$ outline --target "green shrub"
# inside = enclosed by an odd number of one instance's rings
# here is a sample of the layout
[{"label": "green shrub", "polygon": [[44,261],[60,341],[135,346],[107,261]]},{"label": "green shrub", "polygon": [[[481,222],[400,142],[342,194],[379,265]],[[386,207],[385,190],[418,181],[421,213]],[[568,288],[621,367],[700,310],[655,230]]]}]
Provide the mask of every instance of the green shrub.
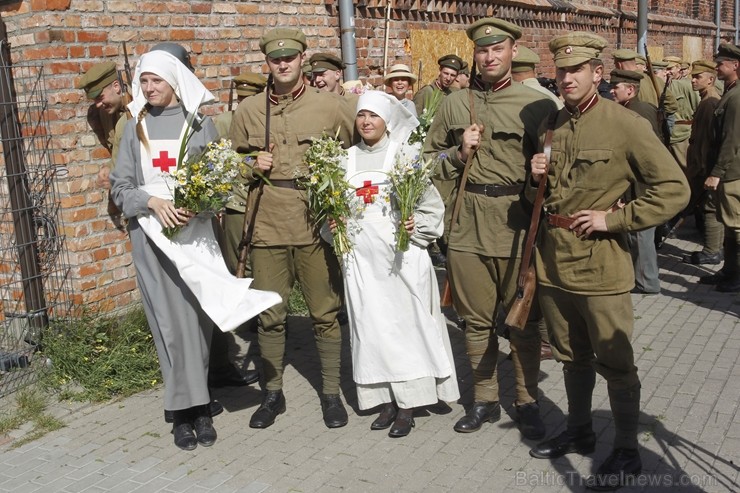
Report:
[{"label": "green shrub", "polygon": [[300,316],[308,316],[309,313],[302,290],[299,283],[297,281],[294,285],[289,298],[288,305],[288,311],[289,315]]},{"label": "green shrub", "polygon": [[155,348],[142,307],[119,317],[99,317],[84,315],[67,324],[50,327],[43,340],[43,355],[50,360],[49,369],[42,382],[47,386],[60,390],[64,399],[101,401],[120,396],[127,396],[152,387],[162,382]]}]

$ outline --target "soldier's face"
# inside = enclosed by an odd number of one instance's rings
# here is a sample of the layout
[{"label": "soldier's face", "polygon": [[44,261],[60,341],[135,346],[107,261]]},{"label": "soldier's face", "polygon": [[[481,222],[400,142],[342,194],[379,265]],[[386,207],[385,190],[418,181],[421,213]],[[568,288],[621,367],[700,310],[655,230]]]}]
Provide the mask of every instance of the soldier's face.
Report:
[{"label": "soldier's face", "polygon": [[175,93],[169,83],[156,74],[146,72],[141,74],[140,79],[141,91],[151,106],[162,107],[172,106],[178,104]]},{"label": "soldier's face", "polygon": [[386,130],[386,125],[384,120],[378,115],[368,110],[362,110],[357,113],[356,120],[356,127],[365,143],[369,145],[373,145],[380,141],[385,134]]},{"label": "soldier's face", "polygon": [[302,76],[302,67],[304,55],[300,53],[297,54],[274,58],[267,56],[266,61],[269,69],[276,84],[282,86],[291,86],[296,85]]},{"label": "soldier's face", "polygon": [[410,86],[410,79],[404,77],[400,78],[395,78],[390,81],[390,86],[392,94],[399,100],[404,99],[408,90]]},{"label": "soldier's face", "polygon": [[707,72],[702,72],[702,73],[691,75],[691,81],[692,89],[699,92],[704,91],[714,84],[715,78],[711,73]]},{"label": "soldier's face", "polygon": [[123,104],[120,86],[117,80],[105,87],[98,96],[93,100],[96,107],[110,115],[113,115],[121,111]]},{"label": "soldier's face", "polygon": [[319,90],[329,92],[339,92],[339,82],[341,78],[341,71],[328,70],[314,73],[314,86],[318,88]]},{"label": "soldier's face", "polygon": [[451,68],[447,67],[441,67],[438,78],[439,85],[443,88],[449,88],[455,80],[457,76],[457,71]]},{"label": "soldier's face", "polygon": [[476,46],[474,52],[474,59],[479,73],[484,81],[494,83],[504,79],[510,76],[511,66],[511,62],[517,52],[517,48],[513,40],[508,38],[500,43],[484,46]]},{"label": "soldier's face", "polygon": [[588,61],[579,65],[568,67],[556,68],[556,81],[559,91],[565,102],[571,107],[575,107],[586,101],[595,93],[602,78],[603,66],[599,65],[594,69]]},{"label": "soldier's face", "polygon": [[739,63],[737,60],[723,60],[718,62],[716,67],[717,71],[717,79],[725,81],[730,80],[734,80],[737,76],[737,74]]},{"label": "soldier's face", "polygon": [[610,91],[616,101],[620,103],[624,103],[630,101],[634,96],[634,90],[632,85],[623,83],[619,82],[621,83],[614,84]]},{"label": "soldier's face", "polygon": [[455,81],[452,85],[452,86],[457,88],[459,89],[463,89],[469,87],[469,76],[466,74],[461,73],[459,74],[458,74]]}]

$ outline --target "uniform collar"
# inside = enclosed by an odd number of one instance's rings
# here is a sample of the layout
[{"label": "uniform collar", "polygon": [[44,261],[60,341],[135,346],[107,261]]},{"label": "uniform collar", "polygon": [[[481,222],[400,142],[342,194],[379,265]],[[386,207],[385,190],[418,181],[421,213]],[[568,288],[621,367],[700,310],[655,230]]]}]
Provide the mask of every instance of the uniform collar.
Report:
[{"label": "uniform collar", "polygon": [[502,80],[492,84],[484,81],[479,77],[476,77],[472,82],[475,87],[480,90],[489,90],[494,93],[509,87],[512,85],[512,81],[511,77]]},{"label": "uniform collar", "polygon": [[723,93],[726,93],[735,87],[737,83],[737,79],[730,83],[731,84],[726,85]]},{"label": "uniform collar", "polygon": [[583,114],[592,108],[597,104],[599,100],[598,93],[594,93],[591,98],[584,102],[578,105],[575,109],[571,109],[566,103],[565,108],[568,113],[573,116],[579,116]]},{"label": "uniform collar", "polygon": [[289,95],[282,95],[278,96],[274,95],[273,90],[269,94],[269,98],[272,105],[278,105],[280,100],[291,96],[291,100],[294,101],[300,97],[306,92],[306,88],[305,84],[301,84],[301,86]]}]

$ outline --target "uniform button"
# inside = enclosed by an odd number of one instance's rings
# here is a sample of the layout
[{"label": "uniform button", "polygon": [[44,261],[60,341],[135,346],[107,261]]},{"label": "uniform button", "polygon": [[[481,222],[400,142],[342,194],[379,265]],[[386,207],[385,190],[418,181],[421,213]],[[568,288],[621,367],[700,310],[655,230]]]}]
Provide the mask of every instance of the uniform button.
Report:
[{"label": "uniform button", "polygon": [[287,140],[285,139],[283,139],[283,144],[287,144]]}]

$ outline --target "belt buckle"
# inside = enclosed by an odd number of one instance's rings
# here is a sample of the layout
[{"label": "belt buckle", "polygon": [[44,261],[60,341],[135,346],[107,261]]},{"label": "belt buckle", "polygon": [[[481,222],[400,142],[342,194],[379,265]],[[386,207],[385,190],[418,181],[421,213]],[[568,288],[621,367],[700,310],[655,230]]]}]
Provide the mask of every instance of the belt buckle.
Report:
[{"label": "belt buckle", "polygon": [[484,195],[488,197],[495,197],[495,185],[489,184],[485,184],[484,187]]}]

